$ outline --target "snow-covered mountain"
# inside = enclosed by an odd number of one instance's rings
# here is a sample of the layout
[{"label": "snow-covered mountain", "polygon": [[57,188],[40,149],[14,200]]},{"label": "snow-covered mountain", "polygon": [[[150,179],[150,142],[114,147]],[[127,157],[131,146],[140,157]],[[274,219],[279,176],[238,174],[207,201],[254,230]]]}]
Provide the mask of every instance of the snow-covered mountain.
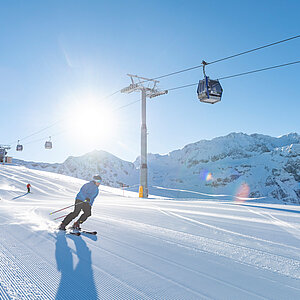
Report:
[{"label": "snow-covered mountain", "polygon": [[114,187],[118,187],[133,185],[137,182],[138,175],[139,173],[133,163],[122,160],[111,154],[105,151],[94,151],[79,157],[69,157],[61,164],[58,163],[54,164],[34,162],[29,162],[18,160],[14,160],[13,162],[19,165],[24,165],[29,168],[48,171],[75,177],[80,179],[89,180],[96,174],[100,174],[103,180],[103,184]]},{"label": "snow-covered mountain", "polygon": [[[166,155],[148,154],[149,180],[149,193],[181,197],[199,197],[199,192],[210,194],[225,194],[232,197],[236,195],[246,198],[261,198],[261,201],[300,204],[300,137],[297,133],[293,133],[279,137],[274,137],[258,134],[231,133],[229,135],[208,140],[203,140],[187,145],[182,149],[173,151]],[[106,185],[117,187],[124,185],[131,187],[136,190],[139,182],[139,158],[133,163],[124,161],[104,151],[94,151],[80,157],[69,157],[63,164],[52,164],[16,161],[19,164],[23,164],[30,168],[47,170],[88,180],[95,174],[101,174]]]}]

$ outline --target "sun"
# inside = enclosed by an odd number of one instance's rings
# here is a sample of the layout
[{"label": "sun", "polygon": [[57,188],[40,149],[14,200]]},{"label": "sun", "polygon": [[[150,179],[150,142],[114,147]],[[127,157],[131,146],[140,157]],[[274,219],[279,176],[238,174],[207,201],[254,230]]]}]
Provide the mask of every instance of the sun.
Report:
[{"label": "sun", "polygon": [[101,103],[101,102],[93,100],[86,100],[78,101],[76,103],[72,103],[71,107],[69,107],[66,118],[66,124],[67,130],[72,137],[76,137],[84,142],[90,142],[95,141],[101,139],[102,141],[109,138],[114,134],[115,130],[115,117],[111,109]]}]

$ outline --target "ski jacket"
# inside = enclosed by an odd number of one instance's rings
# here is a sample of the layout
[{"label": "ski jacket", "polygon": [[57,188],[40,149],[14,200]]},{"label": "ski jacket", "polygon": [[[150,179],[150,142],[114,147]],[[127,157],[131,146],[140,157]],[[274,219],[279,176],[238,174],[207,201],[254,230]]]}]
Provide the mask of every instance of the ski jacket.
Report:
[{"label": "ski jacket", "polygon": [[31,185],[29,184],[27,184],[27,188],[31,187]]},{"label": "ski jacket", "polygon": [[82,186],[79,192],[76,197],[76,199],[83,201],[85,201],[87,198],[90,199],[89,203],[92,207],[95,198],[96,198],[99,192],[98,186],[93,182],[95,181],[90,181]]}]

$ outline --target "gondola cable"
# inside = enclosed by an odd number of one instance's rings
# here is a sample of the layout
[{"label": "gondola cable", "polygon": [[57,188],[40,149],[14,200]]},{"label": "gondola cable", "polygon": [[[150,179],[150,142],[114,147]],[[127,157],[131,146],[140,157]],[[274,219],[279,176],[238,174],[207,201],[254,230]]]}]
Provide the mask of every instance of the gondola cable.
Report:
[{"label": "gondola cable", "polygon": [[[136,100],[127,104],[117,108],[114,110],[111,111],[114,112],[129,106],[141,101],[139,98],[138,100]],[[30,141],[24,144],[25,145],[26,145],[38,142],[46,139],[48,137],[42,137],[44,138],[37,139],[33,141]],[[67,129],[65,129],[63,130],[51,135],[51,137],[56,136],[63,134],[69,130]],[[52,147],[52,144],[51,145]],[[23,147],[22,148],[23,150]]]},{"label": "gondola cable", "polygon": [[[246,54],[256,51],[282,43],[296,39],[300,37],[300,35],[296,35],[285,39],[268,44],[258,47],[245,51],[232,55],[206,63],[206,65],[214,64],[219,62],[237,57]],[[220,78],[216,80],[221,80],[253,73],[285,66],[297,63],[300,61],[296,62],[266,68],[247,72],[237,74]],[[204,66],[203,62],[202,64],[174,72],[159,76],[151,79],[151,80],[155,80],[160,79],[181,73],[196,69]],[[23,140],[46,130],[50,128],[63,121],[63,118],[50,125],[19,140]],[[197,85],[199,83],[193,83],[195,84],[190,84],[182,86],[172,88],[168,89],[169,91]],[[107,96],[102,99],[102,101],[107,99],[120,92],[122,90],[118,90]],[[140,100],[133,102],[121,107],[125,107],[135,103]],[[14,144],[17,142],[12,142],[10,144]]]},{"label": "gondola cable", "polygon": [[[268,44],[258,47],[245,51],[232,55],[219,59],[209,62],[207,62],[207,66],[208,65],[216,63],[230,59],[246,54],[253,52],[282,43],[296,39],[300,37],[300,35],[298,35],[282,40]],[[198,65],[188,68],[170,73],[152,78],[152,80],[155,80],[160,79],[174,75],[192,70],[203,67],[203,66],[202,62],[200,65]]]},{"label": "gondola cable", "polygon": [[[235,77],[237,77],[250,74],[259,72],[272,69],[278,68],[286,66],[300,63],[300,59],[299,61],[292,62],[279,65],[268,67],[260,69],[249,71],[232,75],[221,77],[217,79],[219,80],[223,80]],[[198,81],[197,83],[194,83],[185,85],[172,88],[169,88],[168,91],[180,89],[184,88],[198,85]]]},{"label": "gondola cable", "polygon": [[[18,140],[18,144],[22,139],[22,141],[28,138],[38,134],[64,121],[64,119],[61,119],[57,121],[48,126],[41,129],[33,133]],[[120,92],[120,90],[118,90],[101,99],[103,101],[111,97]],[[14,141],[10,143],[7,144],[12,145],[13,145],[17,143],[14,139]]]},{"label": "gondola cable", "polygon": [[[227,76],[221,77],[217,79],[219,80],[223,80],[232,78],[236,77],[250,74],[267,70],[278,68],[291,65],[300,63],[300,59],[299,61],[292,62],[274,66],[264,68],[250,71],[245,72]],[[194,86],[198,85],[198,81],[197,83],[194,83],[176,87],[168,89],[168,91],[176,90],[180,89]],[[139,98],[138,100],[136,100],[113,110],[113,112],[114,112],[129,106],[141,101]],[[61,131],[55,134],[50,135],[52,136],[56,136],[64,133],[69,130],[64,129],[64,130]],[[37,142],[42,140],[46,140],[44,136],[43,138],[26,143],[25,144],[25,145]],[[50,127],[49,125],[48,128]]]}]

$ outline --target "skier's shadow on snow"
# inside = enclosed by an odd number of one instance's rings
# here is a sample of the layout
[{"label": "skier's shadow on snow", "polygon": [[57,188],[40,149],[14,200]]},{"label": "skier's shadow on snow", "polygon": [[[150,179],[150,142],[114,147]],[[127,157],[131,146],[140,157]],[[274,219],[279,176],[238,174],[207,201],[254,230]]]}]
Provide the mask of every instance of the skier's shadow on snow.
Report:
[{"label": "skier's shadow on snow", "polygon": [[12,198],[12,200],[14,200],[25,196],[30,193],[27,192],[19,196]]},{"label": "skier's shadow on snow", "polygon": [[[74,241],[75,245],[76,251],[72,250],[68,245],[66,235],[63,231],[57,234],[55,255],[58,269],[61,273],[61,279],[55,299],[65,300],[68,299],[99,299],[97,293],[93,275],[91,256],[91,252],[84,241],[81,236],[67,236]],[[73,261],[72,253],[76,255]]]}]

